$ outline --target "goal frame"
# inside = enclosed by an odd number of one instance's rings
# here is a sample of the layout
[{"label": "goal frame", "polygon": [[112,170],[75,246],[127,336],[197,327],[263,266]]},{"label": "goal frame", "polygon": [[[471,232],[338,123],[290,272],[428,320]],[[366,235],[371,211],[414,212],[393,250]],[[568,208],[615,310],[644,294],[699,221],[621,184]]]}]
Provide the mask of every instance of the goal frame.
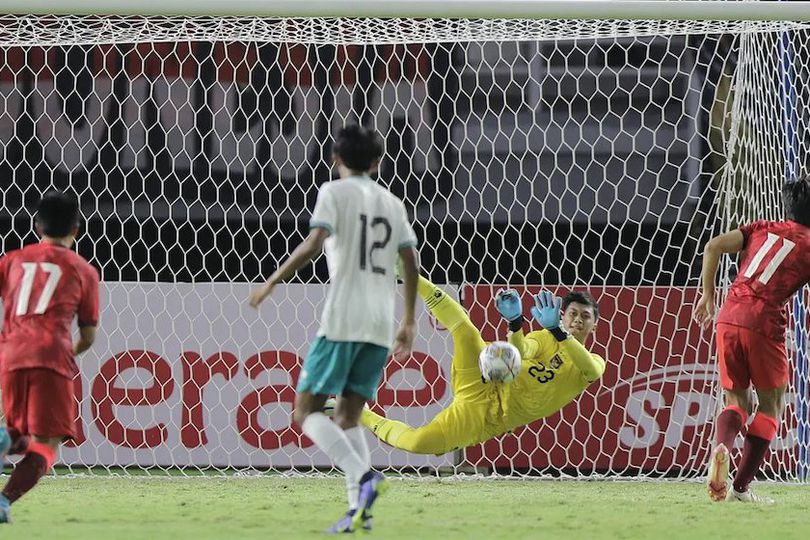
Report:
[{"label": "goal frame", "polygon": [[535,19],[589,19],[684,20],[769,21],[784,20],[809,22],[810,18],[810,4],[765,0],[757,2],[740,2],[688,0],[671,1],[663,0],[505,0],[441,0],[354,0],[350,3],[339,0],[309,0],[305,2],[290,0],[239,0],[228,2],[217,0],[172,0],[161,2],[150,0],[120,0],[116,2],[101,0],[2,0],[0,5],[5,13],[42,15],[188,16],[302,17],[415,18],[449,18],[456,17],[486,19],[512,18]]},{"label": "goal frame", "polygon": [[[496,2],[485,0],[360,0],[349,3],[338,0],[310,0],[304,3],[287,0],[238,0],[231,2],[216,0],[170,0],[158,3],[151,0],[123,0],[113,3],[97,0],[0,0],[5,13],[36,16],[145,17],[202,17],[287,18],[404,18],[449,19],[457,18],[490,20],[509,19],[611,20],[712,21],[783,21],[810,22],[810,4],[766,0],[759,2],[738,2],[683,0],[678,2],[659,0],[503,0]],[[793,83],[793,54],[788,41],[783,39],[780,44],[781,74],[786,92],[778,97],[787,111],[796,102],[791,90]],[[788,113],[783,118],[786,136],[785,176],[789,177],[797,171],[795,118]],[[802,455],[799,479],[805,480],[810,470],[810,456]],[[803,317],[806,308],[798,297],[791,306],[797,318]],[[799,369],[806,374],[808,358],[801,352]],[[801,350],[806,340],[806,332],[800,332],[796,338]],[[806,415],[808,409],[803,405],[802,413]],[[810,438],[810,434],[804,433],[801,438]]]}]

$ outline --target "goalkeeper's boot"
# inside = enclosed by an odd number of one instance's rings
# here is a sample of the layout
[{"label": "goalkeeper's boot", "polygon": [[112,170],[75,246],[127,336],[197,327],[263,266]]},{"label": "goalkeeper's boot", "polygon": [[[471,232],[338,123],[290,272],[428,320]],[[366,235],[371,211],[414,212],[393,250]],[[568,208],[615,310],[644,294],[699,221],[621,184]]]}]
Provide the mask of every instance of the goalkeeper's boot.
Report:
[{"label": "goalkeeper's boot", "polygon": [[10,503],[8,499],[4,495],[0,494],[0,524],[5,523],[11,523],[10,510]]},{"label": "goalkeeper's boot", "polygon": [[726,500],[728,489],[728,480],[730,461],[730,455],[726,446],[721,443],[715,447],[710,456],[709,468],[707,482],[707,489],[710,499],[715,502],[721,502]]},{"label": "goalkeeper's boot", "polygon": [[732,487],[727,496],[726,501],[731,502],[739,502],[764,505],[771,505],[776,502],[771,498],[757,495],[750,490],[742,492],[738,492]]},{"label": "goalkeeper's boot", "polygon": [[[336,398],[328,398],[325,402],[322,411],[326,416],[330,418],[334,418],[335,413],[336,409]],[[364,409],[369,409],[369,405],[364,403]]]},{"label": "goalkeeper's boot", "polygon": [[374,471],[369,471],[361,478],[358,510],[353,517],[353,527],[356,531],[364,522],[364,517],[370,517],[369,512],[379,496],[383,495],[388,489],[388,482],[381,473]]},{"label": "goalkeeper's boot", "polygon": [[334,418],[336,407],[336,398],[328,398],[325,402],[324,406],[322,410],[323,414],[330,418]]}]

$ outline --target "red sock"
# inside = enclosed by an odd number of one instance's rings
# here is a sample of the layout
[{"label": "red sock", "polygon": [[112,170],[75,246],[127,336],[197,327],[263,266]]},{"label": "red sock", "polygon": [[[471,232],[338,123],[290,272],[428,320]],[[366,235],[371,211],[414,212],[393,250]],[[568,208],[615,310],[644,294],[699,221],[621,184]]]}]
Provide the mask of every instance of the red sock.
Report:
[{"label": "red sock", "polygon": [[33,488],[52,466],[55,458],[55,452],[49,445],[31,441],[25,456],[15,467],[2,493],[12,504]]},{"label": "red sock", "polygon": [[733,482],[734,490],[741,493],[748,490],[750,484],[759,470],[767,455],[770,443],[776,435],[779,423],[776,418],[757,412],[748,430],[744,445],[742,458]]},{"label": "red sock", "polygon": [[736,405],[730,405],[723,410],[717,418],[716,425],[716,444],[723,444],[732,451],[735,438],[745,424],[747,417],[746,412],[740,407]]}]

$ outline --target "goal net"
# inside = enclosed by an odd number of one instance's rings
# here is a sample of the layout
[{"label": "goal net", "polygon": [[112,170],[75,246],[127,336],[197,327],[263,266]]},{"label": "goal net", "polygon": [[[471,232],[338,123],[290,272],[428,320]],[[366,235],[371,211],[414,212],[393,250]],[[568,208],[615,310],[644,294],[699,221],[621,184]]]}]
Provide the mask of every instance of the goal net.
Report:
[{"label": "goal net", "polygon": [[[360,122],[380,132],[387,150],[377,179],[406,201],[417,232],[424,273],[462,301],[487,341],[507,335],[493,304],[493,292],[507,283],[523,292],[589,290],[599,301],[601,313],[592,348],[609,361],[604,379],[559,414],[476,447],[441,456],[416,456],[393,450],[369,438],[375,468],[423,472],[483,470],[514,474],[696,477],[704,473],[719,396],[712,336],[691,321],[703,245],[714,233],[753,219],[780,217],[779,184],[800,169],[806,147],[810,34],[804,24],[788,22],[589,20],[6,16],[0,18],[0,237],[4,252],[36,240],[30,225],[35,202],[49,188],[70,189],[79,195],[86,224],[77,249],[102,272],[102,312],[98,342],[79,362],[80,437],[61,451],[59,462],[73,470],[321,470],[331,465],[291,421],[294,384],[317,325],[328,279],[323,259],[276,292],[258,314],[245,305],[251,284],[265,278],[305,235],[318,187],[335,176],[330,164],[332,136],[346,122]],[[374,407],[389,416],[421,426],[451,401],[451,336],[420,307],[415,354],[404,362],[390,361]],[[784,423],[766,468],[770,478],[805,479],[809,455],[805,295],[791,306],[799,318],[789,338],[794,371]],[[735,272],[729,260],[725,285]]]}]

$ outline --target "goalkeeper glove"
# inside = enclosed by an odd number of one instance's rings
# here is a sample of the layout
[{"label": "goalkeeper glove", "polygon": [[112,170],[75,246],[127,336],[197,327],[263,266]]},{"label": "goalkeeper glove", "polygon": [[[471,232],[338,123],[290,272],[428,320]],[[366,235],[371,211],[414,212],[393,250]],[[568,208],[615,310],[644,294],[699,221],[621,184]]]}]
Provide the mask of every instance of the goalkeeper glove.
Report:
[{"label": "goalkeeper glove", "polygon": [[518,292],[513,289],[500,289],[496,294],[495,298],[496,308],[505,320],[509,322],[513,322],[522,318],[522,304]]},{"label": "goalkeeper glove", "polygon": [[535,320],[544,328],[548,330],[553,330],[559,328],[560,324],[561,308],[561,298],[554,296],[550,291],[542,291],[534,297],[536,305],[531,308],[531,312]]}]

